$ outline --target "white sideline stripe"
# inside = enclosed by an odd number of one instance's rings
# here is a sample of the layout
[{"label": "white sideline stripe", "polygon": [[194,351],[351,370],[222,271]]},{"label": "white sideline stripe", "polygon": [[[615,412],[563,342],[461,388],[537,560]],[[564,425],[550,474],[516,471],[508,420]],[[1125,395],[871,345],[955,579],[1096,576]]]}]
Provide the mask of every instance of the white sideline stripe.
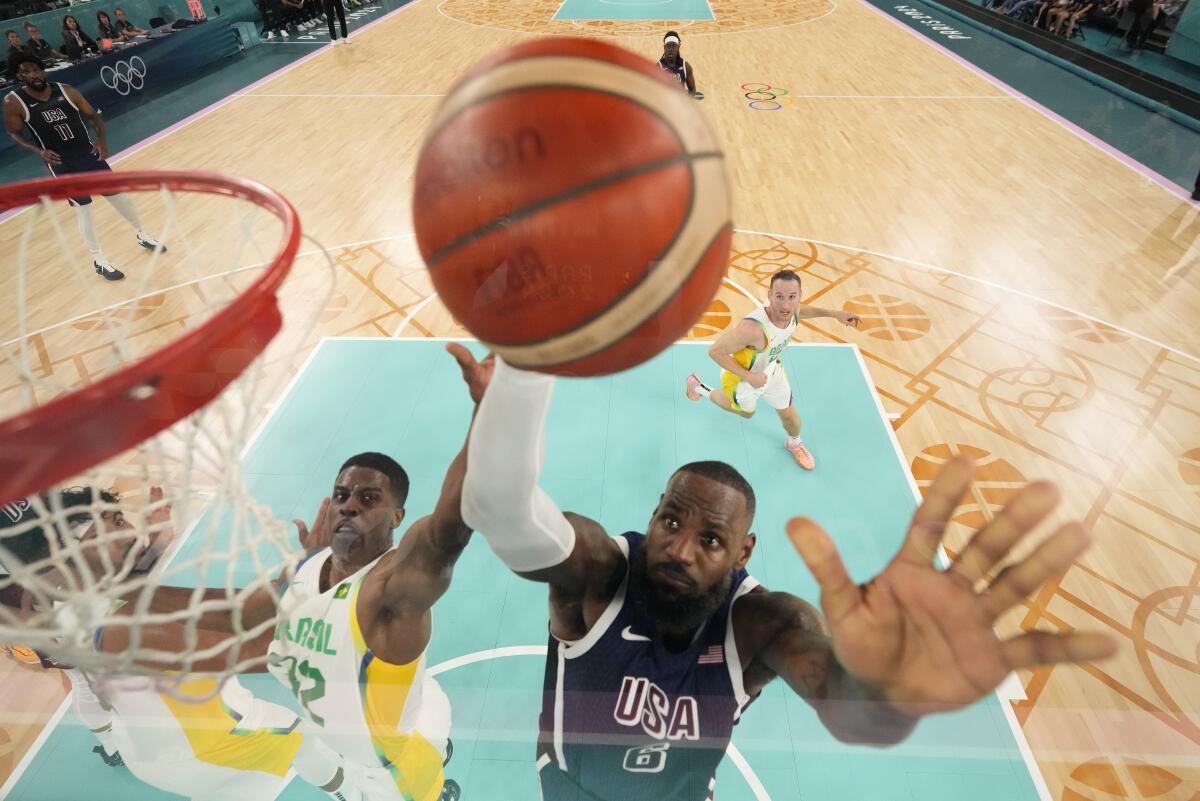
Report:
[{"label": "white sideline stripe", "polygon": [[[1022,756],[1029,774],[1041,801],[1053,801],[1047,785],[1013,710],[1009,699],[1013,690],[1013,684],[1020,688],[1020,683],[1015,674],[1011,672],[994,693],[1009,725],[1015,742]],[[887,421],[887,416],[860,349],[854,344],[854,351],[863,375],[893,446],[896,457],[913,493],[914,498],[919,505],[922,500],[922,496],[899,443],[894,429]],[[937,551],[937,560],[943,568],[948,565],[949,560],[943,546],[939,543]],[[1021,689],[1019,697],[1024,697],[1024,693]]]},{"label": "white sideline stripe", "polygon": [[58,725],[71,701],[72,693],[69,689],[67,694],[13,770],[9,777],[0,788],[0,801],[3,801],[12,790],[52,732]]},{"label": "white sideline stripe", "polygon": [[437,297],[437,293],[434,292],[410,310],[402,320],[391,336],[392,339],[398,339],[401,332],[418,313],[431,301]]}]

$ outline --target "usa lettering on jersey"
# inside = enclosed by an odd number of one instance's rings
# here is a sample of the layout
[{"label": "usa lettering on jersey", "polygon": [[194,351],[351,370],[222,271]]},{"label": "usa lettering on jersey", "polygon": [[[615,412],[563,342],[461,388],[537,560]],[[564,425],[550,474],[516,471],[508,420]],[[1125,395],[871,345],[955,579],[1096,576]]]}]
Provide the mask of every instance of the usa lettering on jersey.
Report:
[{"label": "usa lettering on jersey", "polygon": [[54,108],[42,110],[41,115],[45,122],[50,123],[63,122],[68,120],[67,116],[62,109]]},{"label": "usa lettering on jersey", "polygon": [[16,502],[5,504],[1,507],[4,514],[11,523],[16,523],[22,520],[25,514],[31,507],[29,501],[23,499]]},{"label": "usa lettering on jersey", "polygon": [[624,676],[613,713],[614,719],[623,726],[634,727],[640,726],[645,733],[656,740],[698,740],[700,726],[697,699],[691,696],[679,696],[675,701],[673,708],[669,697],[658,685],[644,677]]}]

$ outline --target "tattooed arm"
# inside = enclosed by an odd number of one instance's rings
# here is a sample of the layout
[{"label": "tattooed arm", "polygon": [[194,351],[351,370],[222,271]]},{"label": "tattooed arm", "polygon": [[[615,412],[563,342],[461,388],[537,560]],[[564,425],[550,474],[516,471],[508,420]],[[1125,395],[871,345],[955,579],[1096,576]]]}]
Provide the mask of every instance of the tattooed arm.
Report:
[{"label": "tattooed arm", "polygon": [[734,606],[733,622],[738,650],[744,669],[744,687],[752,697],[776,676],[782,677],[790,687],[816,710],[823,724],[839,740],[850,743],[888,745],[903,741],[911,732],[918,719],[901,712],[885,700],[877,689],[855,678],[844,669],[835,656],[824,618],[812,605],[787,593],[756,590],[739,599]]}]

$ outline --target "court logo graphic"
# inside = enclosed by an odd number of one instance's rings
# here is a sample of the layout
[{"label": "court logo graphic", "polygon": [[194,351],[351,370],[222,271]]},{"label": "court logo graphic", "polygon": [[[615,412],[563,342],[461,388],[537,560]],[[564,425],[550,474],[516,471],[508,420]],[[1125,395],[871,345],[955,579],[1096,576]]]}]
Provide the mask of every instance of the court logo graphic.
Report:
[{"label": "court logo graphic", "polygon": [[748,108],[760,111],[779,111],[786,105],[791,105],[792,101],[787,89],[764,83],[745,83],[740,86],[748,102]]},{"label": "court logo graphic", "polygon": [[104,65],[100,70],[100,79],[106,86],[122,95],[128,95],[132,91],[139,91],[143,88],[147,71],[146,65],[140,57],[134,56],[129,59],[116,62],[113,66]]}]

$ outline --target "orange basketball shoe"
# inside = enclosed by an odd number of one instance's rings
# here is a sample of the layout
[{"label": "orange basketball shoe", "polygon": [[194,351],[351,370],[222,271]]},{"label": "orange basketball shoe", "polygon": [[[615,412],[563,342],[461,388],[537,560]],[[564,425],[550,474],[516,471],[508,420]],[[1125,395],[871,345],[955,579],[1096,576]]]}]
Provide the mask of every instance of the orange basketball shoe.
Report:
[{"label": "orange basketball shoe", "polygon": [[807,470],[812,470],[816,467],[814,458],[802,441],[793,444],[789,439],[785,439],[785,448],[791,452],[799,466]]}]

